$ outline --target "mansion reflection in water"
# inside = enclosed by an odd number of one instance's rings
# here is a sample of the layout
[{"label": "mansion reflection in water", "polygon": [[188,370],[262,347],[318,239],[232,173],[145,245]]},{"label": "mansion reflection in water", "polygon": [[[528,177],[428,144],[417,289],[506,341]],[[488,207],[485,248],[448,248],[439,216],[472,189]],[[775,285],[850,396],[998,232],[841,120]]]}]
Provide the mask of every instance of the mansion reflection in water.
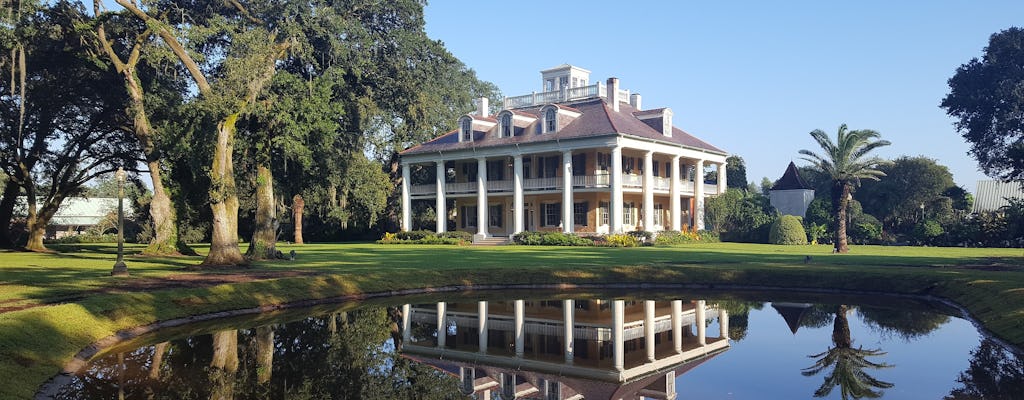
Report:
[{"label": "mansion reflection in water", "polygon": [[[404,356],[419,362],[430,364],[459,378],[462,392],[483,399],[541,398],[554,400],[573,399],[628,399],[633,398],[676,399],[675,378],[729,348],[727,312],[702,300],[643,301],[621,300],[556,300],[536,301],[516,300],[512,301],[447,302],[425,305],[403,305],[402,310],[402,351]],[[708,337],[707,326],[717,319],[718,335]]]}]

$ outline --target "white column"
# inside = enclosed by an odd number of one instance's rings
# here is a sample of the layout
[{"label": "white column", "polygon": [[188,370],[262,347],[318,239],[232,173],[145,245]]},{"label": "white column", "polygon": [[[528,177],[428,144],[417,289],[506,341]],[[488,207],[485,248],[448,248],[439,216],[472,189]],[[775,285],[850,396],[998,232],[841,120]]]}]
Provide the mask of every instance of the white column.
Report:
[{"label": "white column", "polygon": [[612,330],[613,352],[613,367],[620,372],[624,369],[624,300],[614,300],[612,304]]},{"label": "white column", "polygon": [[679,166],[680,156],[673,156],[670,168],[670,203],[671,225],[671,230],[680,231],[682,226],[680,185],[682,183]]},{"label": "white column", "polygon": [[402,307],[402,331],[403,343],[409,343],[411,340],[411,308],[410,304],[404,304]]},{"label": "white column", "polygon": [[622,165],[622,148],[618,146],[612,148],[611,155],[611,170],[610,174],[611,192],[611,196],[609,204],[610,222],[610,233],[623,233],[623,198]]},{"label": "white column", "polygon": [[697,160],[694,175],[694,199],[695,206],[693,211],[694,221],[694,228],[697,230],[703,230],[705,226],[704,225],[704,175],[703,171],[704,167],[704,160]]},{"label": "white column", "polygon": [[701,346],[706,345],[706,302],[703,300],[699,300],[696,302],[695,323],[697,324],[698,342]]},{"label": "white column", "polygon": [[516,357],[522,357],[524,353],[524,340],[525,336],[524,323],[524,300],[514,300],[514,327],[515,353]]},{"label": "white column", "polygon": [[514,172],[514,193],[513,234],[521,232],[525,230],[524,223],[524,209],[523,178],[524,172],[522,155],[515,155],[513,164]]},{"label": "white column", "polygon": [[573,204],[572,165],[572,151],[564,151],[562,154],[563,162],[563,166],[562,170],[563,178],[562,220],[564,233],[570,233],[574,232]]},{"label": "white column", "polygon": [[446,337],[447,331],[445,315],[446,311],[446,302],[437,302],[437,347],[444,348],[446,344]]},{"label": "white column", "polygon": [[487,216],[488,212],[487,203],[487,163],[485,158],[478,158],[477,181],[477,198],[478,202],[477,209],[477,227],[478,229],[477,236],[485,239],[488,235],[488,223]]},{"label": "white column", "polygon": [[445,182],[447,173],[444,160],[438,160],[436,163],[436,191],[437,195],[436,206],[436,220],[437,218],[436,229],[437,233],[442,233],[446,231],[447,223],[447,216],[445,192]]},{"label": "white column", "polygon": [[719,315],[720,337],[725,338],[729,338],[729,321],[728,312],[723,308],[719,308]]},{"label": "white column", "polygon": [[654,230],[654,187],[653,164],[653,151],[647,151],[644,156],[643,197],[643,209],[644,219],[643,217],[644,230],[649,232]]},{"label": "white column", "polygon": [[488,345],[488,336],[489,328],[487,323],[488,315],[488,301],[478,301],[478,326],[479,348],[479,352],[486,353]]},{"label": "white column", "polygon": [[574,352],[574,337],[573,333],[574,323],[574,300],[563,300],[563,305],[564,345],[565,362],[569,364],[573,364]]},{"label": "white column", "polygon": [[673,300],[671,303],[672,306],[671,317],[674,351],[677,353],[682,353],[682,343],[683,339],[682,330],[682,300]]},{"label": "white column", "polygon": [[649,300],[644,302],[644,310],[645,314],[644,321],[645,348],[647,357],[649,361],[655,361],[655,324],[654,320],[655,316],[655,301]]},{"label": "white column", "polygon": [[723,163],[718,164],[718,175],[717,184],[718,194],[722,194],[726,191],[727,187],[727,163],[723,162]]},{"label": "white column", "polygon": [[402,166],[402,185],[401,189],[402,201],[401,199],[402,207],[401,231],[411,231],[411,201],[410,184],[411,174],[410,165],[403,163]]}]

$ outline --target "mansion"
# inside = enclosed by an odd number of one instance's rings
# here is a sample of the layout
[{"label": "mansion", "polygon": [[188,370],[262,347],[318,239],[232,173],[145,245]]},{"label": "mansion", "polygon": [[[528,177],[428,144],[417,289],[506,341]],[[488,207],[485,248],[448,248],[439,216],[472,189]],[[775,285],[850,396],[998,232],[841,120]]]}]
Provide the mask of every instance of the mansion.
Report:
[{"label": "mansion", "polygon": [[[437,215],[436,232],[456,230],[474,233],[476,239],[507,236],[524,231],[559,231],[567,233],[619,233],[636,230],[656,231],[689,229],[703,229],[704,198],[724,192],[726,152],[675,127],[671,108],[642,109],[641,96],[619,88],[618,78],[590,84],[589,71],[572,65],[563,65],[541,72],[544,91],[504,99],[501,112],[490,116],[487,98],[478,99],[476,112],[459,117],[457,129],[400,153],[402,170],[402,230],[412,230],[413,201],[430,201]],[[704,184],[704,167],[717,166],[717,181],[713,184]],[[413,171],[421,181],[413,182]]]}]

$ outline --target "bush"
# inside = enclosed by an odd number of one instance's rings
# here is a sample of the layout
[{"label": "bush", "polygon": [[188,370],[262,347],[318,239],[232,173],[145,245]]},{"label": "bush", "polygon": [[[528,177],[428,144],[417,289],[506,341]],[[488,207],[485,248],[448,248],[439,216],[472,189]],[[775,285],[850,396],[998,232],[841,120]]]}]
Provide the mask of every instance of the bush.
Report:
[{"label": "bush", "polygon": [[637,247],[641,245],[641,243],[637,236],[632,235],[628,234],[610,234],[605,239],[605,245],[611,247]]},{"label": "bush", "polygon": [[807,235],[802,225],[800,218],[792,215],[782,215],[772,226],[769,235],[769,240],[771,244],[791,245],[800,245],[807,244]]},{"label": "bush", "polygon": [[59,244],[74,244],[97,243],[117,243],[117,234],[94,234],[86,233],[83,234],[67,236],[57,239],[45,241],[48,243]]},{"label": "bush", "polygon": [[636,238],[641,244],[646,245],[653,245],[653,233],[647,231],[637,230],[626,233],[629,235]]},{"label": "bush", "polygon": [[522,232],[513,236],[513,240],[516,244],[525,245],[539,245],[562,246],[592,246],[594,242],[588,238],[578,236],[574,234],[568,234],[560,232]]},{"label": "bush", "polygon": [[660,232],[654,242],[655,245],[660,246],[666,246],[683,244],[692,242],[701,241],[702,239],[701,235],[696,231],[689,230],[687,226],[681,231],[664,231]]},{"label": "bush", "polygon": [[465,245],[471,242],[472,235],[466,232],[446,232],[438,236],[432,232],[428,231],[408,231],[410,232],[386,233],[381,239],[376,242],[379,244],[433,244],[456,245]]}]

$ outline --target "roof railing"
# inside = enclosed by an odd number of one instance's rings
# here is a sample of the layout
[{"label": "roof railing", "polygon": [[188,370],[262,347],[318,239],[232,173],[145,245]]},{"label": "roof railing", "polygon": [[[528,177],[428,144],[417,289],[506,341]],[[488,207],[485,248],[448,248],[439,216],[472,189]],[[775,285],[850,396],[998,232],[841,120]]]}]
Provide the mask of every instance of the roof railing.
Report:
[{"label": "roof railing", "polygon": [[[573,87],[564,87],[559,90],[543,92],[534,92],[530,94],[509,97],[505,97],[503,101],[503,109],[513,109],[530,107],[553,103],[564,102],[590,98],[605,97],[606,93],[606,87],[604,83],[599,82],[592,85]],[[619,95],[620,101],[629,102],[629,91],[619,89]]]}]

